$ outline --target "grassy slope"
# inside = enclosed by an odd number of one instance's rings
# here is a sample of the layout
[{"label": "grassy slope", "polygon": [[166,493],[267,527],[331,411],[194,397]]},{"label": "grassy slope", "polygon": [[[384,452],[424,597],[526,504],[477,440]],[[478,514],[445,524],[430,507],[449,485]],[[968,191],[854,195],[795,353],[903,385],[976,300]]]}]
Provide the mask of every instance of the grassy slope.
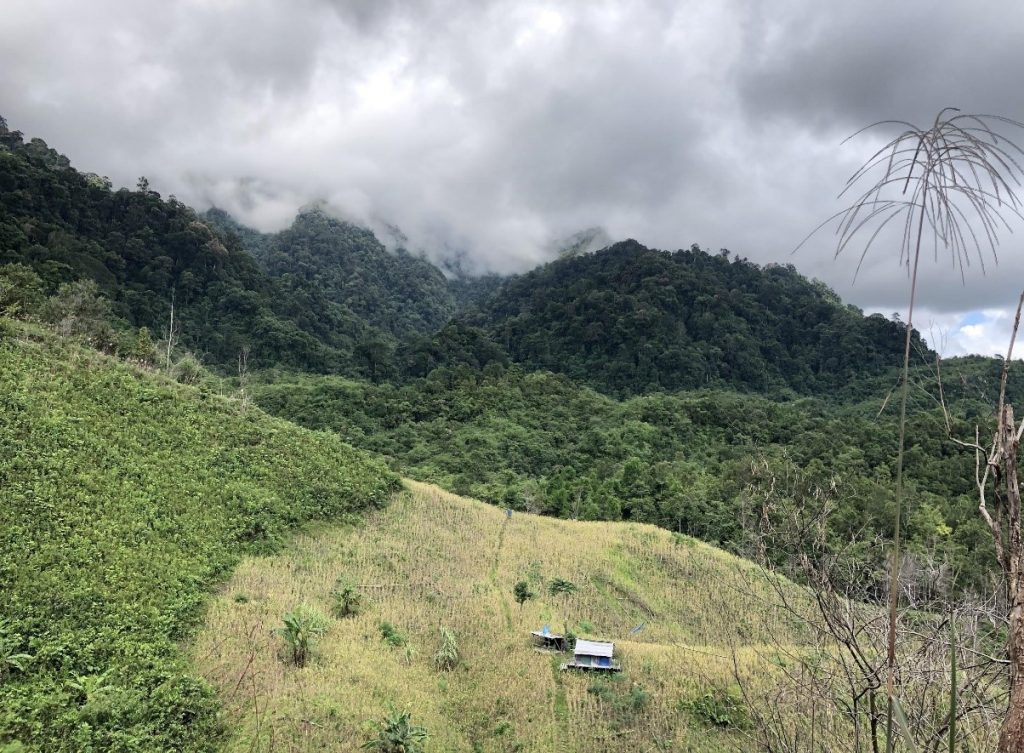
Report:
[{"label": "grassy slope", "polygon": [[[742,732],[710,728],[683,707],[712,688],[733,683],[731,647],[737,646],[741,672],[767,677],[756,651],[771,638],[797,640],[792,627],[760,603],[766,589],[749,564],[705,544],[646,525],[558,520],[518,513],[508,520],[502,510],[411,481],[410,492],[362,525],[303,534],[279,556],[245,559],[215,601],[194,649],[197,664],[222,693],[235,734],[229,751],[348,751],[366,737],[366,720],[381,718],[390,703],[407,708],[432,734],[429,751],[585,751],[656,750],[704,751],[746,749],[750,743]],[[300,670],[281,660],[282,640],[274,635],[282,614],[302,602],[329,610],[329,594],[338,576],[351,577],[372,598],[372,606],[358,617],[332,621],[312,663]],[[583,636],[615,640],[625,671],[615,682],[557,671],[564,658],[532,650],[528,632],[548,623],[555,632],[568,627]],[[462,668],[443,674],[432,667],[441,625],[455,631],[464,660]],[[378,623],[388,620],[407,636],[414,652],[388,646],[379,636]],[[580,586],[576,594],[551,596],[540,579],[566,578]],[[520,608],[512,597],[513,584],[528,578],[539,597]],[[641,622],[647,626],[634,636],[629,631]]]},{"label": "grassy slope", "polygon": [[[202,751],[216,749],[221,725],[214,696],[193,674],[178,645],[197,626],[209,589],[246,553],[272,551],[286,530],[312,518],[335,518],[385,503],[396,481],[382,465],[327,434],[305,430],[234,401],[176,384],[25,326],[0,319],[0,650],[0,743],[18,739],[32,750]],[[32,659],[14,659],[20,670],[4,658],[25,653]]]}]

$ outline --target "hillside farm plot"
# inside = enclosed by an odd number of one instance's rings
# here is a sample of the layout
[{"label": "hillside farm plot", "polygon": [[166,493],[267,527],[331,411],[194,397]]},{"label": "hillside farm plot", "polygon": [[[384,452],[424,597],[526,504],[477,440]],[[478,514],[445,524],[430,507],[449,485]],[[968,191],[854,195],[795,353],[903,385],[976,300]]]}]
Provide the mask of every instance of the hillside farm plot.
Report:
[{"label": "hillside farm plot", "polygon": [[[429,730],[428,751],[502,751],[737,750],[750,742],[741,716],[711,724],[693,712],[696,700],[734,685],[734,655],[742,675],[762,683],[769,673],[761,649],[780,636],[799,637],[781,615],[751,600],[751,590],[760,587],[750,565],[707,545],[646,525],[570,522],[505,511],[422,484],[407,481],[408,491],[361,526],[325,529],[300,535],[283,555],[245,559],[214,602],[192,653],[202,673],[220,690],[234,734],[230,751],[353,751],[369,734],[368,721],[380,719],[391,709],[411,711],[415,723]],[[339,577],[364,597],[357,614],[331,619],[305,668],[290,665],[279,630],[283,615],[302,603],[329,615]],[[544,625],[566,635],[615,641],[623,672],[613,677],[559,672],[560,665],[572,655],[536,651],[530,633]],[[456,637],[460,659],[453,669],[441,671],[435,661],[444,627]],[[517,605],[512,586],[526,580],[534,596]]]}]

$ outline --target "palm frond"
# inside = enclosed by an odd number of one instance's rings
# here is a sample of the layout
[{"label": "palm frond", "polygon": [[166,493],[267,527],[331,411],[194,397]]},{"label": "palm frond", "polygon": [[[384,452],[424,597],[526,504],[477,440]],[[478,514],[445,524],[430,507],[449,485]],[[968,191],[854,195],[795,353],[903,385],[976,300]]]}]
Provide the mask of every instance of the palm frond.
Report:
[{"label": "palm frond", "polygon": [[[845,183],[838,197],[855,197],[848,206],[825,221],[796,247],[801,248],[814,234],[835,221],[836,257],[863,240],[854,276],[858,276],[870,250],[878,245],[890,227],[898,240],[894,245],[899,265],[908,267],[910,287],[902,373],[893,534],[889,592],[886,692],[889,700],[886,727],[888,731],[887,750],[892,751],[895,724],[909,749],[914,750],[909,727],[896,693],[896,623],[900,589],[902,515],[904,503],[903,480],[909,365],[918,269],[925,233],[930,234],[936,261],[943,250],[964,279],[964,270],[976,259],[984,272],[987,256],[998,262],[998,248],[1002,234],[1012,232],[1011,220],[1024,219],[1024,205],[1017,193],[1024,183],[1024,150],[1000,131],[1024,129],[1024,122],[996,115],[962,113],[958,108],[947,107],[939,111],[930,127],[923,128],[902,120],[877,121],[851,135],[843,143],[878,129],[903,129],[868,157]],[[955,693],[956,671],[954,663],[950,716],[950,747],[955,736],[956,697]]]}]

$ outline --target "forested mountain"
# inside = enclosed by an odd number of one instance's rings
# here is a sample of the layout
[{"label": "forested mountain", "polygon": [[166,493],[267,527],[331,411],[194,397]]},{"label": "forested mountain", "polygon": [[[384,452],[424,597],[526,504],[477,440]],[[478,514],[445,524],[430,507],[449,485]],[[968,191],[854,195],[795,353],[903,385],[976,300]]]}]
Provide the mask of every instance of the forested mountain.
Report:
[{"label": "forested mountain", "polygon": [[52,289],[61,283],[81,278],[94,279],[113,304],[115,313],[133,326],[147,326],[154,334],[168,331],[172,300],[179,340],[210,364],[232,364],[243,349],[251,349],[253,363],[323,371],[348,369],[356,344],[373,329],[348,309],[329,300],[319,289],[296,292],[267,276],[234,239],[217,234],[188,207],[174,199],[164,200],[140,178],[138,190],[112,190],[109,180],[73,170],[66,159],[37,138],[25,144],[19,132],[0,129],[0,263],[20,263],[32,267]]},{"label": "forested mountain", "polygon": [[[0,124],[0,261],[30,265],[50,287],[82,277],[95,280],[125,323],[162,335],[168,330],[172,300],[179,340],[208,364],[232,369],[240,352],[247,351],[253,368],[274,367],[394,380],[423,376],[436,366],[481,368],[493,360],[558,372],[615,396],[708,387],[725,387],[777,395],[826,393],[897,363],[901,349],[901,325],[842,304],[833,292],[787,266],[761,267],[725,254],[711,255],[696,248],[668,253],[627,241],[594,253],[572,254],[516,278],[447,278],[435,265],[401,250],[389,253],[370,231],[332,218],[316,208],[301,213],[290,228],[269,236],[244,227],[217,209],[200,216],[173,197],[165,201],[141,179],[137,190],[112,190],[108,179],[77,173],[59,153]],[[455,329],[446,325],[461,310]]]},{"label": "forested mountain", "polygon": [[[876,441],[876,408],[891,384],[902,346],[901,325],[878,315],[865,317],[820,283],[809,281],[790,266],[758,266],[724,253],[712,255],[696,248],[669,253],[626,241],[596,252],[570,254],[517,278],[448,278],[422,258],[387,251],[372,233],[312,209],[301,213],[290,228],[277,234],[258,234],[217,209],[200,216],[178,201],[162,199],[141,180],[137,191],[112,191],[108,180],[79,173],[45,143],[3,130],[0,156],[0,261],[29,265],[51,287],[82,276],[97,282],[124,327],[166,332],[173,298],[181,344],[196,351],[206,364],[234,371],[239,353],[249,349],[251,369],[274,368],[253,391],[266,409],[311,427],[334,430],[359,445],[392,458],[395,468],[495,502],[563,516],[647,521],[736,548],[743,467],[760,456],[787,457],[868,488],[889,475],[888,445]],[[954,534],[946,543],[959,559],[971,550],[975,530],[954,501],[971,492],[964,459],[942,449],[941,429],[934,415],[911,432],[911,440],[931,448],[918,465],[913,444],[908,456],[908,478]],[[873,495],[868,524],[880,532],[888,493],[883,483]],[[702,389],[702,393],[617,402],[614,398]],[[307,379],[294,372],[333,372],[349,381]],[[864,397],[875,401],[868,411],[841,412]],[[823,402],[778,403],[801,395],[822,396]],[[985,408],[976,391],[969,409],[980,416]],[[914,350],[927,359],[932,355],[918,337]],[[972,374],[992,369],[974,363]]]},{"label": "forested mountain", "polygon": [[216,207],[212,207],[199,215],[201,219],[224,236],[236,236],[244,250],[257,259],[262,258],[267,244],[273,236],[256,230],[241,223],[225,211]]},{"label": "forested mountain", "polygon": [[107,179],[73,170],[67,159],[38,139],[25,142],[20,132],[9,130],[0,120],[0,263],[19,263],[31,267],[53,292],[59,284],[82,278],[94,280],[112,302],[114,313],[129,326],[145,326],[155,335],[167,335],[173,301],[177,340],[208,364],[232,369],[240,352],[248,351],[253,368],[280,366],[299,370],[375,375],[374,363],[393,352],[399,340],[440,330],[456,310],[456,300],[473,298],[473,292],[451,287],[439,269],[404,252],[388,253],[369,231],[330,218],[318,210],[302,213],[288,231],[267,236],[239,225],[221,211],[201,216],[174,198],[164,199],[141,178],[137,190],[114,190]]},{"label": "forested mountain", "polygon": [[[786,389],[803,394],[830,392],[857,377],[884,369],[899,361],[903,346],[903,326],[878,315],[866,317],[857,308],[846,306],[823,284],[809,281],[790,266],[759,266],[724,253],[709,255],[696,247],[671,253],[649,249],[632,240],[593,253],[560,259],[509,281],[469,321],[487,330],[508,352],[512,360],[532,368],[558,372],[612,394],[625,395],[716,386],[771,393]],[[918,337],[914,350],[927,352]]]},{"label": "forested mountain", "polygon": [[222,211],[212,210],[204,215],[213,223],[237,234],[243,245],[259,262],[262,268],[289,293],[300,294],[304,291],[317,290],[333,303],[344,306],[370,325],[399,339],[415,334],[426,334],[438,331],[456,311],[456,297],[441,271],[426,260],[412,255],[401,248],[389,253],[372,231],[331,217],[318,207],[301,212],[290,228],[274,234],[260,234],[236,223]]}]

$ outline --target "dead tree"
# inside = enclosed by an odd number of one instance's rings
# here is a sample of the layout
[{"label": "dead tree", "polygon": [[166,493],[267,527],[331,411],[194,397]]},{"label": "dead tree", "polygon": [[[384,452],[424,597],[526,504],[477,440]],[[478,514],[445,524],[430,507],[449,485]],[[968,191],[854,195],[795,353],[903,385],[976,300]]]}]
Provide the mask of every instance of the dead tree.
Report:
[{"label": "dead tree", "polygon": [[250,352],[250,348],[247,343],[239,350],[238,357],[239,398],[240,398],[243,411],[248,408],[249,398],[247,389],[248,383],[248,361]]},{"label": "dead tree", "polygon": [[[175,319],[175,291],[172,287],[171,294],[169,318],[166,334],[165,353],[165,370],[169,375],[171,371],[172,352],[175,346],[180,325]],[[140,179],[140,183],[144,178]]]},{"label": "dead tree", "polygon": [[[787,460],[780,466],[761,460],[754,464],[746,494],[749,543],[752,554],[786,551],[790,557],[779,567],[763,556],[758,579],[768,585],[766,609],[780,610],[802,637],[798,642],[774,641],[761,655],[773,676],[766,696],[736,670],[735,677],[755,724],[756,747],[770,753],[815,753],[838,750],[860,753],[881,753],[888,748],[888,667],[889,617],[881,602],[890,601],[878,587],[887,580],[884,573],[866,573],[856,545],[883,546],[879,538],[837,544],[828,540],[829,517],[843,501],[844,488],[833,480],[811,478]],[[951,651],[956,653],[958,702],[954,718],[956,742],[969,744],[971,750],[991,750],[994,746],[1006,697],[1003,678],[1007,661],[986,653],[984,635],[989,625],[998,624],[1001,599],[963,596],[954,601],[933,589],[916,587],[912,577],[901,577],[904,605],[897,616],[896,638],[904,651],[892,687],[912,727],[918,750],[937,752],[946,748],[950,734],[949,694],[952,683]],[[944,571],[944,562],[916,554],[915,573],[926,584]],[[764,587],[750,587],[748,598],[766,600]]]},{"label": "dead tree", "polygon": [[1018,303],[1009,345],[1001,370],[998,400],[995,415],[995,426],[990,444],[982,446],[980,427],[975,427],[974,441],[965,441],[954,436],[953,425],[943,392],[939,390],[947,428],[952,440],[961,447],[973,451],[975,455],[975,481],[979,504],[979,513],[991,532],[995,557],[1003,577],[1007,642],[1006,653],[1009,666],[1009,703],[999,736],[998,753],[1018,753],[1024,749],[1024,571],[1024,543],[1021,531],[1021,491],[1018,476],[1018,456],[1021,438],[1024,433],[1024,420],[1017,424],[1013,407],[1006,399],[1006,389],[1015,340],[1019,329],[1024,296],[1023,292]]},{"label": "dead tree", "polygon": [[[888,751],[892,751],[895,687],[899,666],[897,654],[897,618],[899,609],[904,497],[904,466],[910,357],[919,265],[922,250],[929,239],[937,254],[940,247],[948,251],[962,273],[973,255],[984,265],[986,250],[995,255],[1001,229],[1010,229],[1009,219],[1024,219],[1024,203],[1016,194],[1022,183],[1024,151],[1001,131],[1024,129],[1024,123],[1001,116],[965,114],[954,108],[943,108],[929,128],[902,121],[881,121],[857,133],[878,127],[904,129],[874,154],[852,175],[841,194],[854,197],[851,204],[818,227],[838,221],[836,255],[841,253],[862,236],[861,262],[875,242],[892,234],[898,243],[881,243],[897,251],[900,263],[907,266],[910,281],[899,404],[900,411],[895,480],[895,502],[889,589],[889,633],[887,643]],[[1014,751],[1024,750],[1024,709],[1022,705],[1020,735],[1014,738]]]}]

